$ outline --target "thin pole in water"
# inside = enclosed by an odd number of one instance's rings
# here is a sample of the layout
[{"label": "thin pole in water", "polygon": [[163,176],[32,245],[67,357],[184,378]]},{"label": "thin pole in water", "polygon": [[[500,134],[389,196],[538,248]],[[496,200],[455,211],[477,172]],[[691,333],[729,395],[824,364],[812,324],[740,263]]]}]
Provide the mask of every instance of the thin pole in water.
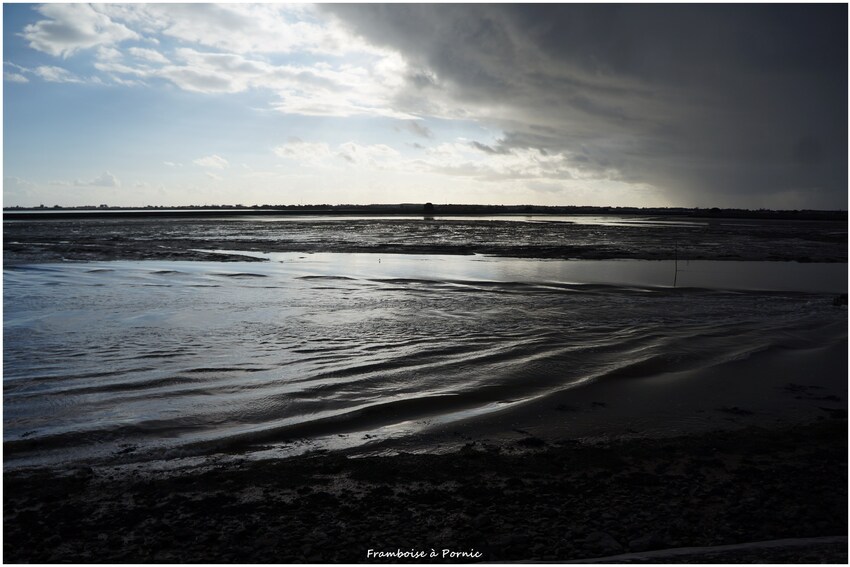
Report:
[{"label": "thin pole in water", "polygon": [[673,287],[675,288],[677,283],[678,263],[677,245],[678,245],[677,241],[674,241],[674,274]]}]

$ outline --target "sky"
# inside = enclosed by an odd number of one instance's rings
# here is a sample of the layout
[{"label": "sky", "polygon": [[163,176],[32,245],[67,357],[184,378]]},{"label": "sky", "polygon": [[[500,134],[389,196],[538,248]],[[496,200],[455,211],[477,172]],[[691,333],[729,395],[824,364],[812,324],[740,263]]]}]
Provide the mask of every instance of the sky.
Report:
[{"label": "sky", "polygon": [[798,209],[848,209],[847,4],[734,4],[237,4],[3,4],[3,206],[282,204],[459,203],[618,206],[664,206]]}]

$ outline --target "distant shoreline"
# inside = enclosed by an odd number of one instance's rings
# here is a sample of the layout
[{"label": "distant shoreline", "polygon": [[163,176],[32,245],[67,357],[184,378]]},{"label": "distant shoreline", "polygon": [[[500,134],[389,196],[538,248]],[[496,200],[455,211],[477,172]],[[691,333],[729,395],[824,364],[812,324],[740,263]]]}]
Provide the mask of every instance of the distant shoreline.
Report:
[{"label": "distant shoreline", "polygon": [[391,217],[405,215],[428,216],[491,215],[520,216],[533,215],[551,216],[556,215],[651,216],[702,218],[787,220],[818,220],[839,221],[848,219],[848,211],[739,209],[703,208],[655,208],[515,205],[397,204],[393,205],[317,205],[249,206],[235,205],[168,207],[91,207],[7,207],[3,209],[3,220],[109,218],[186,218],[236,216],[311,216],[322,215],[337,216],[370,215]]}]

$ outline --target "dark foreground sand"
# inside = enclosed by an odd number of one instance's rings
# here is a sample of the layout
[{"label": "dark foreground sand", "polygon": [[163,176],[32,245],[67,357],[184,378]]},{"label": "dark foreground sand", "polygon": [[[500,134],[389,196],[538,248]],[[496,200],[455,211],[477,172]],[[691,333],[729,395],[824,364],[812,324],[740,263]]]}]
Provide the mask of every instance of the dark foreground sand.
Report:
[{"label": "dark foreground sand", "polygon": [[[365,562],[369,551],[450,550],[480,553],[479,561],[568,561],[671,548],[716,546],[792,538],[818,538],[847,535],[847,418],[834,415],[806,425],[705,433],[666,439],[635,439],[592,444],[572,441],[544,445],[527,439],[508,447],[472,444],[452,454],[353,458],[336,455],[305,456],[285,460],[229,463],[200,469],[155,474],[142,467],[125,471],[78,469],[67,475],[10,473],[4,475],[4,561],[13,562]],[[719,548],[655,556],[653,562],[847,562],[847,540],[832,539],[764,547]],[[407,562],[443,561],[428,557]]]}]

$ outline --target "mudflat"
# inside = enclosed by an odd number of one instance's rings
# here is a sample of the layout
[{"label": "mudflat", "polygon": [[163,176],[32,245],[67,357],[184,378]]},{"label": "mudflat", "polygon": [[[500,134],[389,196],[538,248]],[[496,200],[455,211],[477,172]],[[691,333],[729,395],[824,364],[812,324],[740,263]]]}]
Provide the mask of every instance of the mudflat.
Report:
[{"label": "mudflat", "polygon": [[367,552],[451,551],[480,554],[476,559],[427,558],[414,561],[569,561],[674,548],[718,546],[794,538],[795,542],[765,548],[751,545],[655,556],[653,561],[846,562],[847,505],[847,421],[843,418],[826,418],[811,424],[777,428],[749,428],[660,439],[640,439],[585,443],[566,440],[545,445],[527,441],[508,446],[475,443],[449,454],[402,454],[392,457],[351,458],[334,453],[255,462],[239,460],[162,473],[145,468],[83,468],[63,473],[45,472],[4,474],[4,559],[8,562],[399,562],[405,559],[367,557]]},{"label": "mudflat", "polygon": [[[479,220],[466,218],[399,218],[290,217],[177,218],[31,219],[4,222],[4,261],[5,265],[66,260],[204,260],[225,261],[229,259],[202,250],[238,248],[242,250],[264,252],[356,252],[434,254],[486,254],[509,257],[580,259],[630,259],[755,260],[817,262],[847,262],[847,221],[807,221],[750,219],[711,219],[663,217],[600,217],[557,220],[545,216]],[[245,256],[232,256],[231,260],[245,260]]]}]

